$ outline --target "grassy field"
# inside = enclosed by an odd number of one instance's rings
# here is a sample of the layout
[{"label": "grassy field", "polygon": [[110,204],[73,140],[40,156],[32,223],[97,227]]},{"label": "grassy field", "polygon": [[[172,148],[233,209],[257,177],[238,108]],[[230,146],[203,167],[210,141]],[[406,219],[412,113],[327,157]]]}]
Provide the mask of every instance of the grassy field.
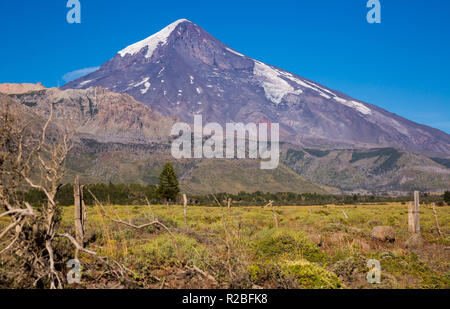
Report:
[{"label": "grassy field", "polygon": [[[445,237],[439,237],[432,208],[422,204],[420,214],[422,234],[426,244],[421,248],[410,250],[405,247],[405,242],[410,236],[407,229],[407,205],[395,204],[382,205],[287,207],[274,207],[280,225],[277,230],[272,209],[257,207],[222,208],[216,207],[188,207],[188,227],[186,229],[182,206],[105,206],[109,215],[137,225],[145,224],[156,218],[170,229],[170,233],[161,228],[151,226],[139,230],[114,222],[102,215],[98,207],[88,207],[86,233],[88,240],[87,247],[122,263],[132,271],[132,281],[117,284],[109,283],[107,273],[89,266],[93,259],[85,254],[81,256],[84,267],[81,287],[186,288],[421,288],[425,289],[450,288],[450,237],[450,206],[437,207],[438,220]],[[370,237],[371,228],[379,225],[390,225],[396,230],[396,241],[392,243],[377,242]],[[381,284],[369,284],[366,279],[368,259],[378,259],[381,264]],[[65,207],[62,214],[61,230],[73,233],[73,207]]]}]

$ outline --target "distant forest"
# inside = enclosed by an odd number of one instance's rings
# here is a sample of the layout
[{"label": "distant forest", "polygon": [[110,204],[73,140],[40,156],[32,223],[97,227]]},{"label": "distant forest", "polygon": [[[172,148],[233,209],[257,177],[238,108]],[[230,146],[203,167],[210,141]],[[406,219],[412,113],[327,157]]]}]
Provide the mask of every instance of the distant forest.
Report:
[{"label": "distant forest", "polygon": [[[324,195],[313,193],[308,193],[300,194],[287,192],[273,193],[258,192],[253,193],[241,192],[237,194],[220,193],[205,195],[188,195],[189,205],[208,206],[218,206],[216,199],[223,205],[226,205],[226,200],[231,197],[234,206],[262,206],[266,204],[271,200],[277,205],[296,205],[300,206],[334,204],[386,203],[391,202],[408,202],[413,200],[413,196],[392,197],[375,195]],[[95,200],[89,192],[89,189],[103,205],[141,205],[146,204],[146,198],[153,204],[164,204],[165,200],[160,196],[155,185],[125,184],[89,184],[84,187],[84,200],[87,205],[95,205]],[[70,206],[74,204],[73,188],[73,184],[67,184],[62,186],[56,196],[57,203],[62,206]],[[46,200],[45,194],[40,191],[33,189],[23,193],[23,199],[32,205],[36,206],[44,204]],[[443,205],[444,196],[432,195],[424,192],[421,196],[421,203],[430,203],[435,202],[438,206]],[[177,203],[182,203],[182,199],[180,195]]]}]

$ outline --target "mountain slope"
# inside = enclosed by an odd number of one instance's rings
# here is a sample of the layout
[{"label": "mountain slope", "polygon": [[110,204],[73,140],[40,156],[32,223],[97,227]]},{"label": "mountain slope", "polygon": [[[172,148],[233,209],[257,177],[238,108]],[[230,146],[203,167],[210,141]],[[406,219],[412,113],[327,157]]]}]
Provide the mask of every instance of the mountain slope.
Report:
[{"label": "mountain slope", "polygon": [[174,160],[170,153],[170,144],[137,145],[112,143],[100,143],[90,140],[83,140],[82,144],[71,153],[68,165],[71,172],[68,180],[72,179],[75,172],[81,174],[84,182],[101,182],[158,184],[158,176],[166,162],[173,161],[184,192],[208,194],[215,192],[225,192],[236,193],[240,191],[253,192],[257,191],[268,192],[294,192],[298,193],[311,192],[351,192],[396,194],[398,192],[410,192],[414,190],[441,192],[450,188],[450,168],[436,162],[424,156],[396,150],[391,148],[373,149],[322,150],[299,147],[284,143],[281,150],[281,163],[276,170],[261,170],[257,160],[192,159]]},{"label": "mountain slope", "polygon": [[15,95],[10,95],[11,98],[29,107],[35,113],[47,117],[50,110],[50,102],[53,102],[54,110],[54,118],[72,132],[76,132],[76,136],[94,139],[100,142],[114,142],[147,144],[153,142],[164,142],[168,140],[171,127],[175,120],[170,118],[165,118],[154,112],[147,106],[137,101],[132,97],[126,94],[115,93],[100,87],[95,87],[84,90],[61,90],[54,88]]},{"label": "mountain slope", "polygon": [[178,118],[191,123],[195,114],[202,114],[205,122],[278,122],[281,126],[281,139],[304,146],[319,145],[331,147],[393,147],[406,150],[440,154],[450,154],[450,135],[436,129],[415,123],[370,104],[365,103],[296,75],[245,56],[235,51],[216,39],[200,27],[186,20],[179,20],[152,36],[120,51],[97,71],[65,85],[64,89],[101,86],[116,92],[127,93],[163,115]]},{"label": "mountain slope", "polygon": [[450,187],[450,168],[425,156],[397,150],[392,148],[331,150],[301,149],[292,145],[284,145],[281,157],[281,162],[303,177],[311,181],[343,190],[349,192],[384,192],[393,193],[397,191],[406,192],[415,190],[428,191],[441,191]]},{"label": "mountain slope", "polygon": [[282,165],[273,170],[261,170],[259,167],[259,162],[254,160],[203,160],[194,170],[184,177],[182,184],[184,189],[188,192],[193,192],[203,194],[209,194],[212,192],[225,192],[235,194],[242,192],[253,192],[257,191],[274,193],[281,192],[312,193],[327,193],[326,188],[306,180]]},{"label": "mountain slope", "polygon": [[281,164],[276,170],[260,170],[258,160],[216,160],[212,159],[192,160],[186,159],[173,161],[170,152],[170,144],[140,145],[131,145],[112,143],[100,143],[90,140],[82,140],[81,144],[71,152],[67,164],[69,171],[67,181],[71,180],[76,174],[80,174],[83,182],[92,183],[106,183],[110,181],[114,183],[128,183],[157,184],[159,175],[165,163],[170,161],[174,164],[183,191],[192,194],[208,194],[216,192],[222,192],[237,193],[241,191],[250,192],[260,191],[267,192],[326,193],[332,189],[306,180]]}]

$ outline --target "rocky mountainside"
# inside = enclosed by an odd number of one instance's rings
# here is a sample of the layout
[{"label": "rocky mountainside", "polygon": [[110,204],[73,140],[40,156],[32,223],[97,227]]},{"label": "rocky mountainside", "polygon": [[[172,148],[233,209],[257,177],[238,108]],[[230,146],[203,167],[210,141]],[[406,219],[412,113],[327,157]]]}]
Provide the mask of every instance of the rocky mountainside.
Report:
[{"label": "rocky mountainside", "polygon": [[36,91],[46,89],[41,83],[34,84],[26,83],[17,84],[11,83],[3,83],[5,84],[0,84],[0,93],[7,94],[22,94],[31,91]]},{"label": "rocky mountainside", "polygon": [[423,153],[431,153],[448,155],[450,151],[450,135],[436,129],[415,123],[378,107],[350,97],[292,73],[247,57],[225,45],[197,25],[187,20],[179,20],[153,35],[120,51],[97,71],[65,85],[64,89],[86,89],[93,86],[101,86],[115,92],[126,93],[165,116],[176,117],[188,122],[193,122],[193,114],[202,114],[205,122],[280,122],[282,140],[302,146],[321,146],[329,148],[389,147]]},{"label": "rocky mountainside", "polygon": [[50,110],[50,103],[53,103],[55,120],[57,120],[72,132],[76,132],[76,136],[92,139],[101,142],[115,142],[131,144],[145,144],[155,142],[167,142],[174,119],[163,117],[153,111],[147,106],[137,101],[130,95],[115,93],[100,87],[94,87],[84,90],[67,90],[63,91],[56,88],[28,92],[24,94],[10,95],[11,98],[31,108],[33,112],[48,118]]}]

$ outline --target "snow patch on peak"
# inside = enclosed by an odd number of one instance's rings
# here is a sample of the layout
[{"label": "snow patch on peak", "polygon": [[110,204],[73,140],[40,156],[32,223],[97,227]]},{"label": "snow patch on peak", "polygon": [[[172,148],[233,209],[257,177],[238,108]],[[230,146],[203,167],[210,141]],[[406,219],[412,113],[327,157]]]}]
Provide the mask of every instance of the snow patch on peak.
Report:
[{"label": "snow patch on peak", "polygon": [[188,20],[184,19],[180,19],[166,27],[160,31],[153,35],[143,40],[131,45],[120,51],[118,53],[121,57],[125,57],[127,54],[132,56],[140,52],[143,48],[148,47],[147,53],[144,58],[150,58],[153,54],[153,53],[159,46],[163,46],[167,43],[167,39],[180,23],[189,22]]},{"label": "snow patch on peak", "polygon": [[232,49],[227,47],[226,50],[236,55],[243,57],[245,57],[244,55]]},{"label": "snow patch on peak", "polygon": [[354,101],[348,101],[337,96],[333,98],[333,99],[340,103],[356,110],[361,113],[365,115],[371,115],[372,113],[372,111],[367,107],[361,103]]},{"label": "snow patch on peak", "polygon": [[92,82],[94,80],[87,80],[82,82],[78,85],[83,86]]},{"label": "snow patch on peak", "polygon": [[298,95],[302,93],[302,90],[299,89],[295,90],[287,81],[280,77],[281,73],[277,70],[259,61],[255,61],[254,74],[261,83],[266,95],[266,98],[273,102],[273,103],[280,104],[285,95],[292,93]]},{"label": "snow patch on peak", "polygon": [[316,92],[321,96],[328,100],[333,99],[338,102],[359,112],[364,115],[371,115],[373,111],[363,104],[353,100],[346,100],[336,95],[335,93],[316,84],[299,78],[288,72],[280,70],[255,60],[254,74],[264,89],[267,99],[279,105],[286,94],[293,94],[298,95],[304,92],[300,89],[296,89],[286,81],[288,80],[301,87],[310,89]]},{"label": "snow patch on peak", "polygon": [[148,77],[144,78],[141,82],[136,83],[132,83],[128,86],[137,87],[138,87],[149,81],[150,77]]},{"label": "snow patch on peak", "polygon": [[150,82],[149,84],[150,77],[145,77],[142,81],[135,83],[130,83],[128,88],[127,89],[127,90],[131,88],[136,88],[142,86],[143,84],[145,88],[144,88],[140,90],[141,94],[146,94],[150,88],[151,84]]},{"label": "snow patch on peak", "polygon": [[367,107],[361,103],[351,100],[353,101],[347,101],[347,105],[355,109],[361,113],[365,115],[369,115],[372,114],[372,111]]},{"label": "snow patch on peak", "polygon": [[140,90],[142,94],[146,94],[147,93],[151,86],[152,85],[148,82],[145,82],[144,84],[145,88]]}]

